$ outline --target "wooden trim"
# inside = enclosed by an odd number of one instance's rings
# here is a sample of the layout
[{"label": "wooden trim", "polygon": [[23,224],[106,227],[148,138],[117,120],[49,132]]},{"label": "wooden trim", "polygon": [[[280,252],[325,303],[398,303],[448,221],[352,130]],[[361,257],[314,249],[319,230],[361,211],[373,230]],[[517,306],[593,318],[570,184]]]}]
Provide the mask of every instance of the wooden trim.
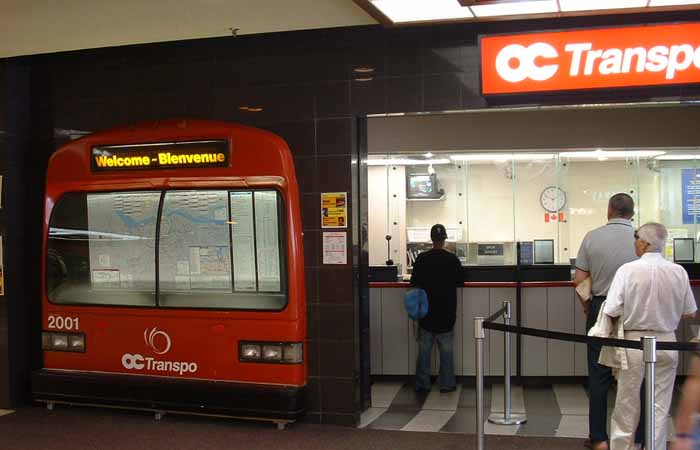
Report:
[{"label": "wooden trim", "polygon": [[353,0],[355,4],[356,4],[361,8],[368,14],[373,18],[386,27],[394,27],[395,25],[393,21],[392,21],[377,8],[368,0]]}]

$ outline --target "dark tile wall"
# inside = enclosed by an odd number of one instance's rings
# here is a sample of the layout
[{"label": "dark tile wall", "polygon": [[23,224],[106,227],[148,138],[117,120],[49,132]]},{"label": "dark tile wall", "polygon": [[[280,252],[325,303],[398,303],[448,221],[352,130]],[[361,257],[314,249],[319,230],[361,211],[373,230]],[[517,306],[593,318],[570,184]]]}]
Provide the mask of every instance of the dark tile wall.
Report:
[{"label": "dark tile wall", "polygon": [[[6,65],[5,61],[0,60],[0,162],[1,166],[0,173],[3,177],[1,201],[4,207],[0,211],[0,234],[3,238],[3,246],[6,246],[7,235],[6,204],[7,195],[6,186],[8,149],[10,145],[11,138],[9,132],[7,107],[9,94]],[[13,384],[11,378],[12,360],[11,362],[10,334],[9,327],[11,320],[9,312],[9,298],[3,295],[0,299],[0,408],[9,406],[12,402]],[[8,257],[3,257],[3,262],[7,261]]]},{"label": "dark tile wall", "polygon": [[[27,59],[30,68],[45,75],[24,99],[36,106],[31,113],[44,123],[50,122],[57,136],[64,130],[95,131],[141,120],[186,117],[234,121],[270,129],[287,140],[293,152],[301,189],[301,203],[304,228],[309,327],[308,340],[310,421],[350,425],[357,422],[361,408],[358,311],[360,299],[358,276],[361,217],[356,217],[367,197],[357,200],[360,175],[353,164],[357,156],[358,117],[375,113],[435,111],[487,107],[508,104],[548,104],[582,102],[590,98],[617,101],[646,101],[658,95],[664,98],[689,98],[699,96],[696,88],[671,88],[659,91],[638,90],[562,95],[512,97],[487,100],[479,94],[479,34],[585,27],[656,21],[698,20],[700,13],[622,16],[411,28],[387,30],[377,26],[224,38],[92,50],[32,57]],[[345,266],[321,265],[320,191],[348,191],[353,202],[349,243],[354,243]],[[22,184],[42,186],[47,156],[62,142],[58,137],[52,141],[40,140],[14,149],[32,154],[21,160],[37,163],[35,169],[21,172]],[[25,223],[41,223],[41,200],[30,195],[16,210]],[[20,262],[28,277],[17,282],[38,284],[39,249],[29,245],[29,252]],[[3,332],[3,307],[0,299],[0,333]],[[40,236],[23,234],[24,244]],[[0,334],[0,367],[3,359],[3,340]],[[248,112],[241,107],[262,108],[260,112]],[[0,370],[0,403],[4,384]],[[0,233],[7,221],[0,215]]]},{"label": "dark tile wall", "polygon": [[[0,405],[9,405],[11,401],[10,362],[9,333],[8,301],[5,297],[0,296]],[[5,87],[7,85],[6,78],[6,71],[4,61],[0,60],[0,175],[6,176],[8,144],[7,108],[4,107],[8,93]],[[4,209],[0,209],[0,234],[5,240],[6,222],[5,213]],[[4,202],[3,201],[4,192],[0,197],[0,203]]]}]

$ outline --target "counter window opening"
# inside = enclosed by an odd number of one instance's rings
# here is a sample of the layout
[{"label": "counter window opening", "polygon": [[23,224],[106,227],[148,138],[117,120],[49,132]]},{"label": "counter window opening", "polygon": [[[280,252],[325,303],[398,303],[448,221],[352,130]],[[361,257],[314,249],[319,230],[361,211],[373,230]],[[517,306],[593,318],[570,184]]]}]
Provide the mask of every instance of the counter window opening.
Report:
[{"label": "counter window opening", "polygon": [[[700,170],[698,149],[630,149],[489,153],[432,152],[431,158],[421,154],[371,154],[368,159],[370,265],[381,266],[389,258],[398,265],[399,274],[408,275],[417,255],[430,248],[429,229],[435,223],[444,223],[448,232],[447,248],[459,257],[463,265],[516,265],[517,243],[521,241],[521,260],[522,264],[552,263],[558,265],[570,265],[575,259],[581,242],[587,232],[607,222],[607,201],[615,193],[626,192],[635,200],[634,224],[640,225],[653,220],[668,226],[669,234],[665,257],[674,260],[674,239],[687,239],[677,260],[697,261],[698,225],[700,202]],[[552,243],[551,258],[533,258],[532,252],[541,254]],[[386,235],[392,236],[388,256]]]},{"label": "counter window opening", "polygon": [[177,308],[229,309],[276,311],[284,309],[287,304],[285,213],[281,194],[274,190],[215,190],[188,190],[67,193],[56,204],[52,212],[47,240],[46,269],[46,288],[49,301],[58,304]]}]

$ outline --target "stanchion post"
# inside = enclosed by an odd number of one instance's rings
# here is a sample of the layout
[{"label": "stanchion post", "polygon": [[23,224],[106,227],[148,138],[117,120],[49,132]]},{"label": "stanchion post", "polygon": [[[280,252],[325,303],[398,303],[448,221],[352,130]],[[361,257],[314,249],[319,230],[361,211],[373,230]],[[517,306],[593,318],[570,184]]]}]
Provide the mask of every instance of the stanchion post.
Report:
[{"label": "stanchion post", "polygon": [[477,409],[476,414],[477,446],[477,450],[484,450],[484,341],[485,335],[483,327],[484,317],[476,317],[474,320],[474,334],[476,350],[475,356],[476,360],[476,391]]},{"label": "stanchion post", "polygon": [[[512,409],[511,394],[511,384],[510,379],[511,369],[510,346],[510,337],[508,333],[504,331],[504,419],[508,421],[511,417]],[[505,309],[504,318],[504,325],[510,325],[511,311],[510,302],[504,300],[503,305]]]},{"label": "stanchion post", "polygon": [[[526,422],[527,418],[524,414],[512,414],[511,373],[510,336],[508,332],[504,332],[504,412],[502,416],[494,413],[489,416],[488,421],[491,423],[501,425],[519,425]],[[505,309],[504,316],[504,325],[510,325],[511,313],[511,303],[508,301],[504,301],[503,306]]]},{"label": "stanchion post", "polygon": [[645,336],[641,338],[643,349],[643,360],[645,364],[645,405],[646,409],[645,422],[645,450],[655,450],[655,366],[657,357],[656,352],[656,336]]}]

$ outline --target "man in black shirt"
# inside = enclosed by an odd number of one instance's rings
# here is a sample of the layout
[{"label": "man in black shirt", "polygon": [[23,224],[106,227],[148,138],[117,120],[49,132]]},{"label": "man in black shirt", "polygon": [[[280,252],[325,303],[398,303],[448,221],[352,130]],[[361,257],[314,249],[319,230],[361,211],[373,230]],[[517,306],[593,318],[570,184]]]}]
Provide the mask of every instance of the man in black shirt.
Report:
[{"label": "man in black shirt", "polygon": [[416,366],[416,392],[429,392],[431,385],[431,354],[434,341],[437,341],[440,355],[440,364],[438,382],[441,394],[456,390],[453,349],[453,330],[456,318],[457,287],[463,286],[463,275],[461,263],[455,255],[444,249],[447,234],[444,225],[436,224],[431,229],[432,249],[420,254],[414,263],[411,279],[411,285],[426,290],[429,306],[427,315],[419,321],[419,350]]}]

